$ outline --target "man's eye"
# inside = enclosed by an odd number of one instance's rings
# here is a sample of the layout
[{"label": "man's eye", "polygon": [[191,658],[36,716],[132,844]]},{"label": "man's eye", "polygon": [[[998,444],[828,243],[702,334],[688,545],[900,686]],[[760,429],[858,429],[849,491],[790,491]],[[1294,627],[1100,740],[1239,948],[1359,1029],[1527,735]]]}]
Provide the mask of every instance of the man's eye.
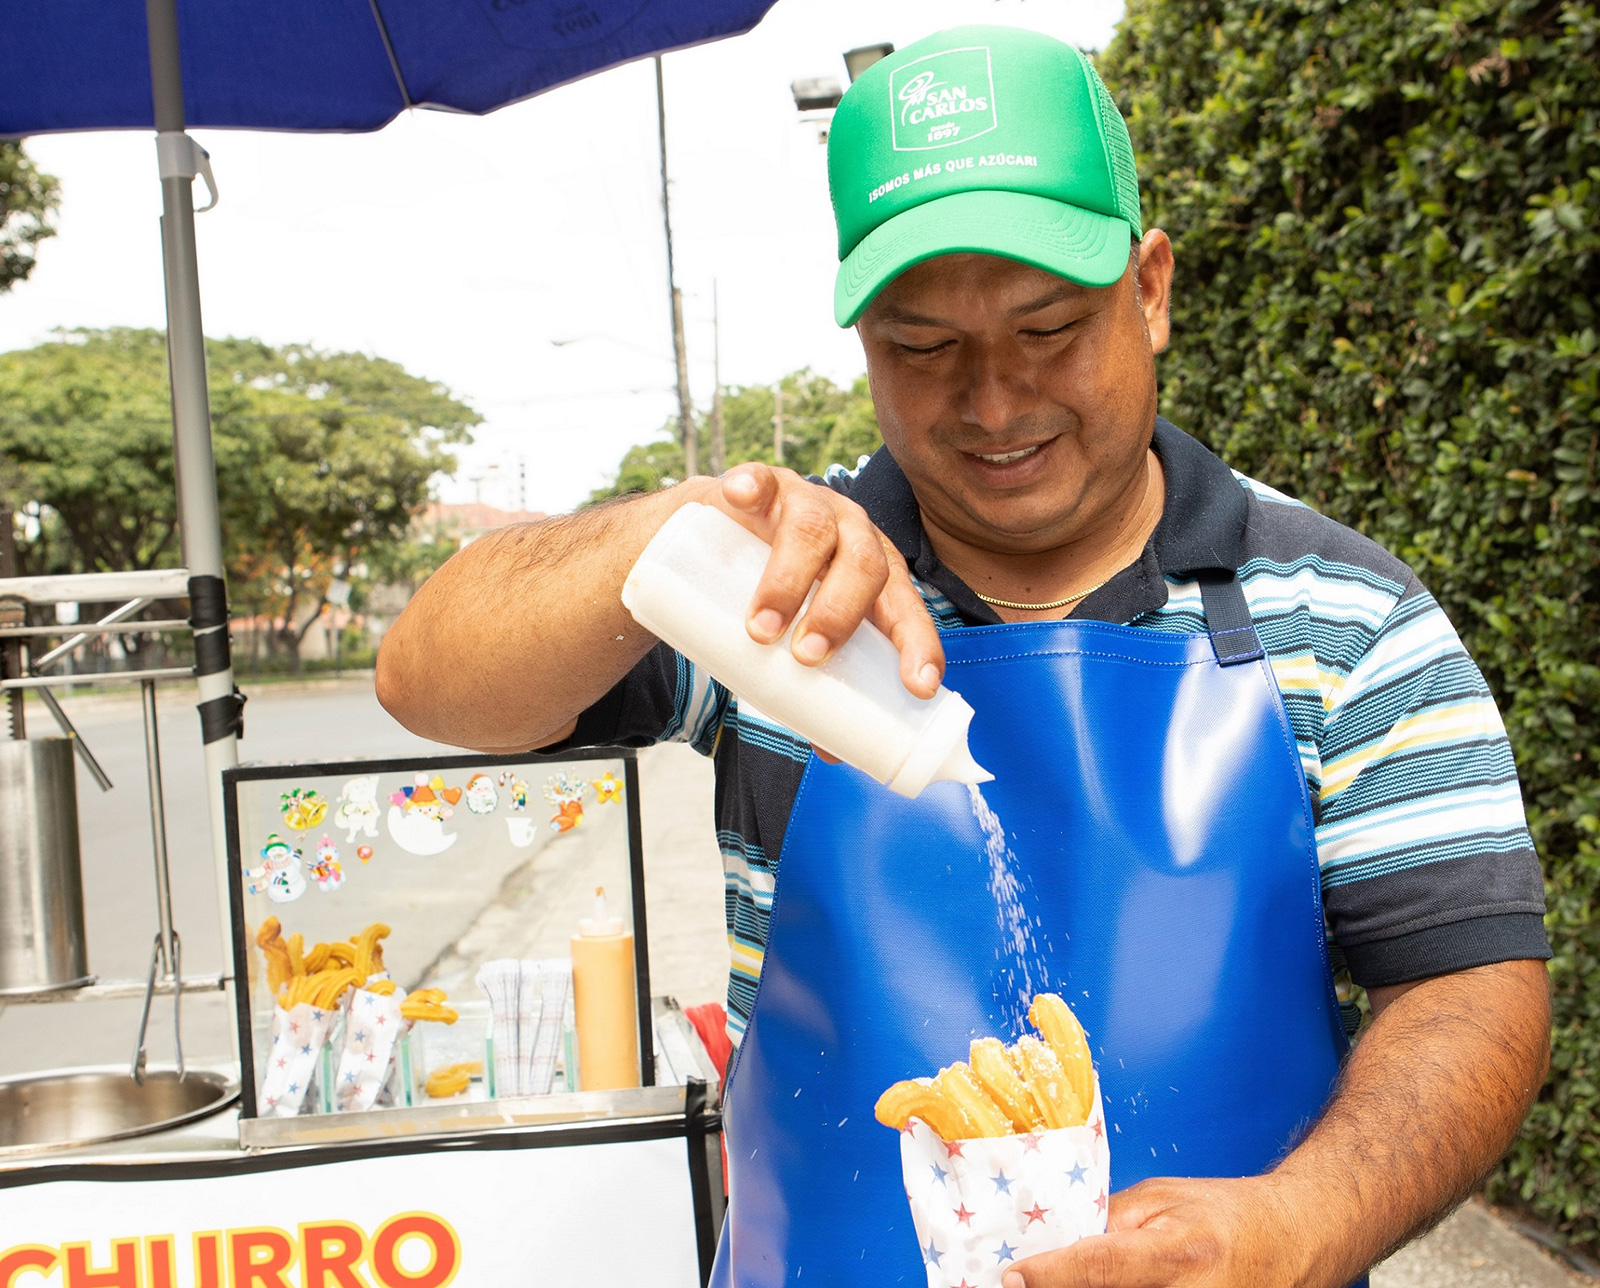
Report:
[{"label": "man's eye", "polygon": [[1022,333],[1026,338],[1048,338],[1062,335],[1069,331],[1075,324],[1075,322],[1068,322],[1054,328],[1039,328],[1027,330]]},{"label": "man's eye", "polygon": [[951,342],[947,340],[927,345],[915,345],[902,342],[897,345],[902,351],[910,354],[925,355],[936,353],[948,347]]}]

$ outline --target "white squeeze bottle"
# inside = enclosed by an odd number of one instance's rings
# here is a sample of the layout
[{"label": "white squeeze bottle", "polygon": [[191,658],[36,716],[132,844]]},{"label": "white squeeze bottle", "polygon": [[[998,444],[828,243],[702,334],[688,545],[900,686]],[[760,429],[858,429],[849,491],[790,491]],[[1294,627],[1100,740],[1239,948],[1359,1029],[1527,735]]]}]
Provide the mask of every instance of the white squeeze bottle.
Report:
[{"label": "white squeeze bottle", "polygon": [[623,585],[621,600],[641,625],[716,678],[742,702],[910,799],[935,780],[977,784],[994,778],[972,759],[966,740],[973,709],[960,695],[942,686],[931,699],[920,699],[903,687],[895,645],[865,620],[832,658],[818,668],[800,663],[789,650],[792,627],[777,641],[765,645],[752,640],[745,625],[748,609],[772,548],[718,508],[689,502],[668,519],[642,553]]}]

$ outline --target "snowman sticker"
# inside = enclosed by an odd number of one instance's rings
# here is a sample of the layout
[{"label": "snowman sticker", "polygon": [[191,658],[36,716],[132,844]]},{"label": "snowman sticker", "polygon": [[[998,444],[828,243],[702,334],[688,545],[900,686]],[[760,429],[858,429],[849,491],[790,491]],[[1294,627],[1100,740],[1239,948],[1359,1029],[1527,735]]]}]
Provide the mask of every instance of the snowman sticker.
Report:
[{"label": "snowman sticker", "polygon": [[337,843],[324,833],[317,848],[315,860],[310,869],[312,879],[320,891],[330,893],[338,889],[345,881]]},{"label": "snowman sticker", "polygon": [[261,865],[244,871],[249,882],[248,891],[253,894],[265,893],[275,903],[292,903],[307,891],[308,882],[302,872],[302,854],[275,832],[269,834],[266,843],[260,850]]}]

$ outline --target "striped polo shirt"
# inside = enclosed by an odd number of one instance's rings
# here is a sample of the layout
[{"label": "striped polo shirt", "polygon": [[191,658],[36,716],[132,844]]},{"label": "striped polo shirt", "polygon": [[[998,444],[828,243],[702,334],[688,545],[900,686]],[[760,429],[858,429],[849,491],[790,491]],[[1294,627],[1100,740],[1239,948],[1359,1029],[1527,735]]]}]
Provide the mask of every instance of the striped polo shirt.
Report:
[{"label": "striped polo shirt", "polygon": [[[1083,601],[1071,616],[1175,633],[1205,632],[1198,574],[1236,570],[1294,730],[1313,811],[1331,958],[1337,975],[1366,987],[1395,984],[1506,959],[1547,958],[1542,877],[1527,829],[1512,753],[1493,697],[1444,613],[1406,565],[1366,538],[1228,467],[1196,440],[1159,418],[1152,439],[1167,480],[1163,515],[1140,558]],[[580,719],[569,745],[688,743],[715,760],[715,825],[726,875],[725,902],[731,962],[728,1003],[730,1037],[739,1041],[754,1004],[783,840],[810,749],[795,733],[744,707],[708,674],[660,644]],[[850,471],[836,466],[820,481],[856,501],[904,555],[931,615],[943,630],[997,622],[999,617],[933,554],[909,482],[886,448]],[[1349,1026],[1356,1014],[1343,988]]]}]

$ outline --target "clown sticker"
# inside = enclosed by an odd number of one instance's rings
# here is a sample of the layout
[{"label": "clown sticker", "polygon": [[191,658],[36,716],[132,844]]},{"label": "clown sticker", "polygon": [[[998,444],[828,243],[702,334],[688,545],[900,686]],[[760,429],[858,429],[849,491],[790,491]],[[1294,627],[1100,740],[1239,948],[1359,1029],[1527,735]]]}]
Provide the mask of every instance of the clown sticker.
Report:
[{"label": "clown sticker", "polygon": [[401,788],[390,795],[386,824],[391,838],[409,853],[425,857],[442,853],[455,844],[459,834],[444,832],[443,822],[453,816],[453,806],[461,800],[462,788],[447,787],[441,778],[419,772],[412,786]]},{"label": "clown sticker", "polygon": [[343,885],[345,878],[340,861],[338,845],[325,833],[321,839],[316,851],[315,859],[310,869],[311,878],[319,890],[329,894]]}]

